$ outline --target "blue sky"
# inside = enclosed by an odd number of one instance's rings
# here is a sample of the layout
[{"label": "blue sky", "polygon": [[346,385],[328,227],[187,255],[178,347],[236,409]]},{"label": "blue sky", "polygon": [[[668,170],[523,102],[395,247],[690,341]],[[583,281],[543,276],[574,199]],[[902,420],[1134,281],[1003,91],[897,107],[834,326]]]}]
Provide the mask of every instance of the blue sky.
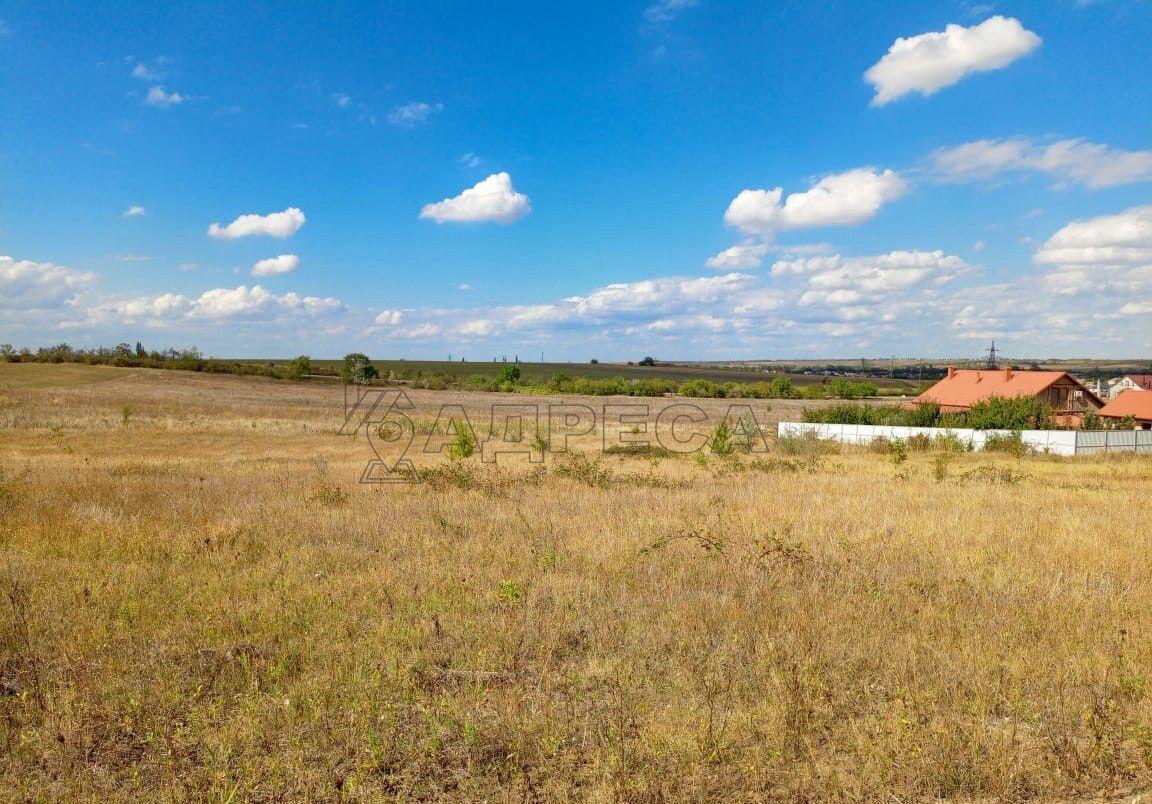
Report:
[{"label": "blue sky", "polygon": [[215,356],[337,356],[354,349],[378,357],[490,359],[498,355],[567,360],[847,357],[959,357],[981,353],[992,338],[1010,356],[1146,357],[1152,347],[1152,6],[1145,0],[1046,0],[1042,2],[756,3],[684,0],[571,4],[474,3],[188,4],[0,2],[0,341],[16,344],[195,346]]}]

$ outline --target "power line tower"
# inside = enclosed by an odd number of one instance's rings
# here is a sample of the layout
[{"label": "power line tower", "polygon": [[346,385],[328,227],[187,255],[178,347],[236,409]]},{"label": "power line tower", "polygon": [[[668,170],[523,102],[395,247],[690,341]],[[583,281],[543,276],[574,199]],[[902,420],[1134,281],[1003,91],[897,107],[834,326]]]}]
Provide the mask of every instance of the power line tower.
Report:
[{"label": "power line tower", "polygon": [[994,340],[993,340],[987,356],[986,364],[985,368],[988,370],[996,370],[998,367],[997,351]]}]

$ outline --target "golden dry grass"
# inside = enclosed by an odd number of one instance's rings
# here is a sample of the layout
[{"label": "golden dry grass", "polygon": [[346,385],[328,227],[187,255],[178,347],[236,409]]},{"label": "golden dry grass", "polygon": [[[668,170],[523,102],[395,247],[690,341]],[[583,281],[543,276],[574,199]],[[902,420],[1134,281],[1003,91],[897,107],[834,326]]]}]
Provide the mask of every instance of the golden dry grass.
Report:
[{"label": "golden dry grass", "polygon": [[[604,458],[550,455],[544,467],[438,461],[423,484],[362,487],[355,482],[369,453],[364,439],[340,438],[340,388],[145,371],[100,384],[0,389],[0,789],[8,800],[305,801],[445,800],[464,801],[1130,800],[1152,782],[1152,591],[1148,582],[1152,532],[1142,505],[1152,487],[1148,458],[1074,459],[957,454],[937,469],[937,454],[913,454],[902,466],[866,451],[720,460]],[[411,393],[421,412],[460,403],[479,419],[493,395]],[[791,413],[788,403],[774,403],[769,420]]]}]

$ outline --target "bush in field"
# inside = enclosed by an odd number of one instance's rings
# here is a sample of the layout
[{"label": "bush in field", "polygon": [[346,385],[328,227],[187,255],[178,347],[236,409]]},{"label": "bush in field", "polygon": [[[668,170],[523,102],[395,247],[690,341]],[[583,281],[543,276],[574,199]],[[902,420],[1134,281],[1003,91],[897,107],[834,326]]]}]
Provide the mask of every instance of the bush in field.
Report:
[{"label": "bush in field", "polygon": [[712,453],[722,457],[724,457],[732,454],[735,448],[732,435],[731,430],[726,419],[721,419],[714,427],[709,441],[709,445]]},{"label": "bush in field", "polygon": [[308,374],[312,373],[312,367],[309,355],[301,355],[291,360],[287,369],[287,377],[291,379],[299,379]]},{"label": "bush in field", "polygon": [[983,447],[984,451],[1002,452],[1021,457],[1030,451],[1029,445],[1025,444],[1019,431],[1015,431],[1007,434],[993,433],[988,436]]},{"label": "bush in field", "polygon": [[344,356],[340,374],[342,382],[346,384],[368,384],[379,376],[377,371],[366,354],[358,353],[350,353]]},{"label": "bush in field", "polygon": [[785,399],[791,399],[796,398],[800,395],[795,389],[789,377],[782,375],[773,379],[769,385],[772,398]]},{"label": "bush in field", "polygon": [[715,383],[702,379],[690,379],[682,382],[678,389],[678,393],[682,396],[698,398],[715,398],[724,396],[724,389]]},{"label": "bush in field", "polygon": [[1053,412],[1051,407],[1036,397],[1019,397],[1015,398],[991,397],[973,405],[969,410],[966,418],[968,427],[981,430],[994,429],[1016,430],[1035,429],[1046,429],[1053,426]]},{"label": "bush in field", "polygon": [[498,380],[501,385],[508,383],[514,384],[520,381],[521,377],[521,371],[519,366],[515,364],[508,364],[503,366],[498,376]]}]

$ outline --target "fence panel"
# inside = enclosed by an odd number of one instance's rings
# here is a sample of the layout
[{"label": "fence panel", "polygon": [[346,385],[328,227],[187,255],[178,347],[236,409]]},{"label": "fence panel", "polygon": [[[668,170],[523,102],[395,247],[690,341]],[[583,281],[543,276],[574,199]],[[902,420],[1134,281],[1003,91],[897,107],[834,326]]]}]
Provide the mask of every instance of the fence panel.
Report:
[{"label": "fence panel", "polygon": [[[807,432],[814,432],[821,438],[836,440],[848,444],[867,445],[878,438],[907,440],[911,436],[923,434],[931,438],[951,436],[969,444],[974,451],[983,450],[989,437],[1012,437],[1012,431],[1002,430],[985,431],[962,428],[905,427],[787,422],[780,422],[777,429],[780,436],[801,436]],[[1097,454],[1107,452],[1131,452],[1152,453],[1152,431],[1063,431],[1041,430],[1020,432],[1020,436],[1023,443],[1036,450],[1064,456]]]}]

